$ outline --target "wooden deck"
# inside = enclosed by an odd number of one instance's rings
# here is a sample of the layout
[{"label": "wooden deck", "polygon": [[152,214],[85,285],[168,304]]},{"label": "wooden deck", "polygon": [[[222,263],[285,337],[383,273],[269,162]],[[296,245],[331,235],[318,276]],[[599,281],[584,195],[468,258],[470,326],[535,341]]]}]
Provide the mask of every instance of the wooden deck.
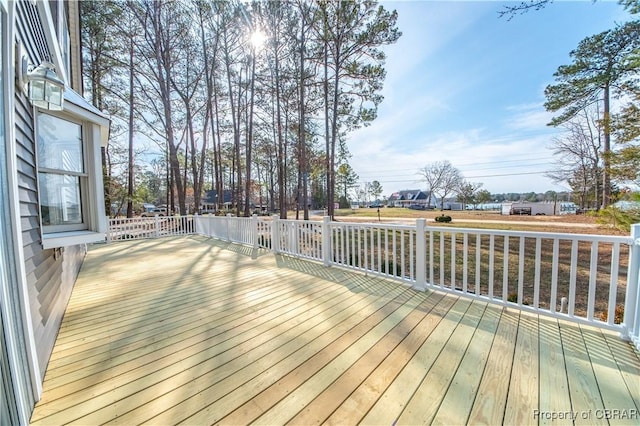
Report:
[{"label": "wooden deck", "polygon": [[535,424],[539,423],[580,424],[638,424],[640,420],[640,359],[632,347],[608,332],[434,292],[420,293],[390,281],[199,237],[189,237],[115,243],[90,250],[67,310],[45,378],[44,393],[33,414],[32,424],[258,424],[488,424]]}]

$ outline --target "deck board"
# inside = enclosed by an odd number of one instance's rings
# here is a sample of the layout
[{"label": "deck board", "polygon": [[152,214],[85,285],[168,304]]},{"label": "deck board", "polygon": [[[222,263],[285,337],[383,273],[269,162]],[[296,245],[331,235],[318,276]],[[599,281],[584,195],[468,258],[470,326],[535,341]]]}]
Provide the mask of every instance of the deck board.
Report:
[{"label": "deck board", "polygon": [[434,306],[440,299],[434,297],[428,299],[409,314],[406,320],[398,324],[359,359],[350,366],[347,371],[343,374],[308,404],[293,418],[288,422],[292,424],[320,424],[326,421],[329,416],[354,393],[356,389],[398,346],[432,310]]},{"label": "deck board", "polygon": [[500,318],[501,310],[494,306],[488,306],[484,312],[481,320],[466,350],[458,368],[431,424],[446,425],[454,425],[465,424],[477,392]]},{"label": "deck board", "polygon": [[333,425],[354,424],[359,423],[388,387],[396,378],[405,365],[414,355],[445,316],[450,307],[455,303],[456,299],[449,296],[438,300],[437,304],[409,335],[393,351],[357,388],[346,401],[337,408],[324,423]]},{"label": "deck board", "polygon": [[324,365],[322,369],[301,384],[297,389],[271,408],[252,423],[260,425],[284,424],[300,411],[330,385],[377,342],[390,332],[393,328],[403,321],[420,302],[422,295],[416,295],[399,307],[362,337],[355,341],[341,353]]},{"label": "deck board", "polygon": [[513,358],[520,314],[518,312],[508,311],[503,311],[486,363],[481,381],[468,417],[468,422],[472,424],[493,425],[503,423],[505,407],[509,390],[509,380],[513,362]]},{"label": "deck board", "polygon": [[538,407],[539,368],[538,333],[538,319],[528,315],[523,315],[520,320],[508,394],[503,423],[520,425],[537,424],[537,419],[532,415]]},{"label": "deck board", "polygon": [[486,307],[486,303],[474,302],[467,311],[450,337],[437,359],[429,369],[416,391],[398,419],[398,424],[430,424],[447,392],[450,384],[459,366]]},{"label": "deck board", "polygon": [[394,424],[403,411],[409,401],[422,382],[425,374],[437,359],[446,343],[449,339],[471,304],[471,300],[461,299],[454,304],[445,317],[426,340],[416,354],[408,361],[403,370],[362,420],[362,424]]},{"label": "deck board", "polygon": [[[565,351],[565,360],[573,413],[586,413],[599,411],[604,409],[603,403],[584,340],[579,326],[565,321],[559,321],[561,333],[561,337],[564,343]],[[598,419],[594,416],[588,416],[586,419],[579,415],[574,419],[576,424],[607,424],[606,419]]]},{"label": "deck board", "polygon": [[[555,413],[572,411],[571,402],[569,397],[567,377],[559,326],[557,321],[552,319],[545,319],[540,321],[539,327],[540,345],[540,394],[539,409],[542,412]],[[556,422],[545,416],[541,417],[537,416],[540,424],[552,424]]]},{"label": "deck board", "polygon": [[[612,333],[438,292],[418,292],[393,281],[195,236],[111,244],[90,249],[76,284],[45,376],[44,392],[32,416],[32,424],[340,424],[527,424],[552,422],[535,416],[533,411],[586,410],[638,410],[640,398],[640,362],[636,351]],[[606,423],[594,416],[575,423]],[[633,424],[638,418],[610,423]]]},{"label": "deck board", "polygon": [[640,360],[638,352],[634,351],[632,347],[628,343],[624,342],[612,334],[605,334],[604,337],[619,370],[625,382],[626,387],[637,408],[640,409]]},{"label": "deck board", "polygon": [[[172,407],[153,419],[153,422],[166,423],[173,423],[184,420],[191,424],[214,423],[240,405],[252,399],[264,406],[268,406],[264,398],[255,398],[258,393],[293,371],[293,376],[303,375],[296,382],[302,382],[307,379],[314,368],[321,368],[333,354],[342,350],[355,338],[363,334],[380,321],[389,315],[398,305],[394,300],[376,300],[368,295],[362,302],[362,309],[355,310],[355,305],[324,321],[320,318],[317,326],[278,350],[273,352],[228,380],[207,388],[182,403]],[[295,388],[291,382],[279,381],[277,388],[289,391]],[[314,356],[312,367],[308,363],[306,368],[296,368],[299,364],[308,360]],[[400,289],[394,289],[389,296],[399,296],[407,292]]]}]

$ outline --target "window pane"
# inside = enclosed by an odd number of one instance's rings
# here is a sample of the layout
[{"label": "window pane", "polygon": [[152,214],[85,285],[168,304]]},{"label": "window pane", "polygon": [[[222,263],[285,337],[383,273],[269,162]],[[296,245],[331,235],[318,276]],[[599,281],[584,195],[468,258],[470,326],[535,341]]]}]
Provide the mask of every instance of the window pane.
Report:
[{"label": "window pane", "polygon": [[82,129],[80,125],[72,122],[45,114],[40,114],[38,118],[38,162],[40,167],[65,171],[80,172],[84,172],[83,164],[82,143]]},{"label": "window pane", "polygon": [[42,224],[45,226],[57,225],[82,224],[82,213],[80,199],[80,178],[76,176],[62,175],[47,173],[39,173]]}]

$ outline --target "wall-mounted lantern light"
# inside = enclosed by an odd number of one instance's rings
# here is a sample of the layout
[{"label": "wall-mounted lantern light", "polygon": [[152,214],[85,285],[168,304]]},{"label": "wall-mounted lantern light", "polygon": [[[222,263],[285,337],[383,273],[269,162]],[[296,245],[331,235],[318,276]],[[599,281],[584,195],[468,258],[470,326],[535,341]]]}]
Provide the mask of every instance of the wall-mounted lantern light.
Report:
[{"label": "wall-mounted lantern light", "polygon": [[33,70],[27,72],[23,77],[23,81],[27,82],[27,89],[28,98],[34,106],[50,110],[63,110],[65,83],[59,79],[55,71],[55,66],[48,62],[43,62]]}]

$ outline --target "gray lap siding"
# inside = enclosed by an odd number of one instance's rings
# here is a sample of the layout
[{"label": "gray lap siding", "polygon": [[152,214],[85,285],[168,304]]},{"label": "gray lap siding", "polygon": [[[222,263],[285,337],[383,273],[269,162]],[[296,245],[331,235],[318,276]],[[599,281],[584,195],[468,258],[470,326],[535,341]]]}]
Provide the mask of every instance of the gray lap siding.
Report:
[{"label": "gray lap siding", "polygon": [[[73,246],[58,250],[57,255],[53,249],[43,250],[42,246],[38,204],[35,129],[34,113],[24,94],[17,90],[15,97],[15,149],[18,174],[16,182],[20,208],[20,233],[22,237],[23,255],[31,318],[40,372],[44,374],[78,271],[84,258],[85,246]],[[40,25],[35,25],[34,20],[38,20],[36,8],[27,2],[19,2],[17,6],[21,19],[17,20],[17,36],[22,43],[32,63],[39,63],[48,51]]]}]

